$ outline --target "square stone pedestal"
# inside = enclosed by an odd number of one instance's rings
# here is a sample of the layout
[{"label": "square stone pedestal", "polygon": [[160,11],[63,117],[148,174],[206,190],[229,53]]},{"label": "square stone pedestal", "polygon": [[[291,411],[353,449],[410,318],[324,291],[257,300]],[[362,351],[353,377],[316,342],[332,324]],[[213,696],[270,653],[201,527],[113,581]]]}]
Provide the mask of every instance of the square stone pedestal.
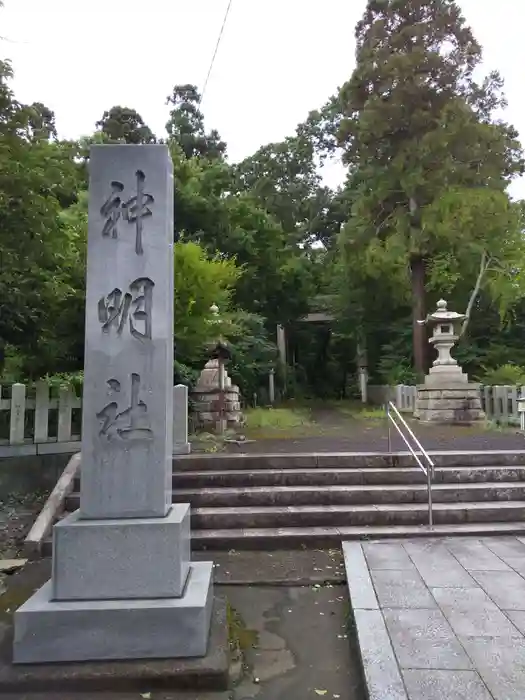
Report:
[{"label": "square stone pedestal", "polygon": [[15,626],[13,660],[14,664],[135,659],[155,659],[205,656],[207,651],[213,601],[212,562],[193,562],[191,566],[183,596],[179,598],[61,601],[52,600],[52,580],[45,584],[15,613]]},{"label": "square stone pedestal", "polygon": [[57,600],[168,598],[182,596],[190,566],[190,504],[173,504],[167,516],[163,518],[146,518],[95,520],[81,519],[79,510],[56,524],[53,530],[53,582],[52,599]]},{"label": "square stone pedestal", "polygon": [[103,520],[82,519],[78,510],[54,526],[52,578],[15,612],[13,662],[17,664],[60,662],[203,657],[207,650],[213,601],[212,562],[190,562],[190,505],[174,504],[164,518],[107,519]]},{"label": "square stone pedestal", "polygon": [[417,387],[416,407],[414,416],[423,422],[442,424],[468,425],[485,420],[485,415],[482,410],[480,390],[479,385],[469,382],[445,385],[431,382],[429,387],[426,383]]}]

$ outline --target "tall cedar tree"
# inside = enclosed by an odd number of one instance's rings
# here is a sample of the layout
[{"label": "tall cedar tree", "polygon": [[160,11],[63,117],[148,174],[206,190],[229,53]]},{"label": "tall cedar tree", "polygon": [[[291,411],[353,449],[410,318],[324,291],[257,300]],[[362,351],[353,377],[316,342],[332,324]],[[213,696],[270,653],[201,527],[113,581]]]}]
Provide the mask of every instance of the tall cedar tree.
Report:
[{"label": "tall cedar tree", "polygon": [[521,152],[514,129],[493,119],[494,112],[505,106],[501,77],[493,72],[479,85],[472,75],[482,58],[481,48],[466,25],[458,5],[450,0],[369,0],[363,18],[356,27],[356,69],[338,95],[339,120],[338,143],[344,148],[346,163],[359,174],[361,185],[355,202],[353,220],[360,228],[361,239],[388,241],[394,235],[402,243],[410,273],[412,294],[414,369],[421,374],[426,368],[426,329],[415,322],[426,317],[425,286],[427,270],[434,254],[444,246],[425,221],[425,211],[439,207],[439,202],[448,192],[474,188],[498,190],[502,196],[510,178],[522,167]]},{"label": "tall cedar tree", "polygon": [[138,112],[131,108],[119,106],[113,106],[109,111],[105,111],[101,119],[96,123],[96,127],[104,134],[108,137],[109,141],[123,142],[129,144],[151,144],[156,142],[156,137]]}]

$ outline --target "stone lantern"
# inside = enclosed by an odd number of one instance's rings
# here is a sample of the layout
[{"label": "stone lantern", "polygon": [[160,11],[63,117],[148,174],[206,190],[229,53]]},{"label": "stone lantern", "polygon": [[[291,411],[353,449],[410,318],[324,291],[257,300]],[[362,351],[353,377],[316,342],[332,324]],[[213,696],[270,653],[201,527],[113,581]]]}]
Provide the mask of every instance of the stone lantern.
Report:
[{"label": "stone lantern", "polygon": [[[243,424],[243,417],[241,409],[239,387],[232,383],[226,369],[226,362],[231,359],[231,351],[228,343],[217,333],[217,339],[209,348],[210,359],[206,364],[192,393],[194,408],[200,427],[222,434],[229,428],[236,428]],[[221,322],[219,315],[219,308],[214,304],[210,309],[212,316],[210,323],[217,324],[218,329]]]},{"label": "stone lantern", "polygon": [[426,319],[420,322],[432,326],[432,334],[428,342],[434,346],[438,355],[424,380],[424,384],[417,387],[417,394],[415,416],[422,421],[445,424],[469,424],[485,419],[481,407],[480,388],[478,384],[469,383],[467,374],[463,372],[456,359],[452,357],[451,351],[459,337],[459,325],[467,316],[447,310],[447,302],[443,299],[438,301],[436,311],[428,315]]}]

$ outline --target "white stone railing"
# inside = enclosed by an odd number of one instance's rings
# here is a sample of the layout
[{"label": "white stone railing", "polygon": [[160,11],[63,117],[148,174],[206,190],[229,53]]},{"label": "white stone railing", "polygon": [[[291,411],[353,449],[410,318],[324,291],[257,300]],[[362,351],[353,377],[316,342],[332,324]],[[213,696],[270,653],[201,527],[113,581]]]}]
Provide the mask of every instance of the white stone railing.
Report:
[{"label": "white stone railing", "polygon": [[[71,388],[59,388],[57,395],[53,396],[47,382],[38,382],[34,389],[28,390],[24,384],[14,384],[10,387],[0,386],[0,456],[65,453],[79,450],[80,434],[80,412],[82,403]],[[481,393],[483,410],[489,419],[504,422],[520,422],[517,407],[518,398],[525,387],[509,386],[482,386]],[[415,407],[416,387],[407,385],[388,386],[384,385],[368,385],[368,395],[371,403],[379,405],[390,399],[402,413],[412,413]],[[180,385],[174,388],[174,403],[179,406],[179,410],[174,410],[174,436],[175,450],[183,454],[187,449],[187,389]]]},{"label": "white stone railing", "polygon": [[[61,387],[54,396],[47,382],[41,381],[29,390],[24,384],[14,384],[9,387],[0,385],[0,457],[74,452],[80,448],[80,423],[82,402],[72,388]],[[178,384],[174,389],[174,453],[184,454],[189,451],[187,443],[187,387]]]},{"label": "white stone railing", "polygon": [[[503,422],[519,422],[518,403],[518,397],[525,392],[525,387],[513,386],[496,385],[492,386],[481,386],[482,407],[488,419]],[[393,401],[400,412],[413,413],[415,409],[416,393],[416,386],[404,385],[391,386],[383,385],[369,385],[368,390],[369,400],[375,404],[383,404],[387,399]]]}]

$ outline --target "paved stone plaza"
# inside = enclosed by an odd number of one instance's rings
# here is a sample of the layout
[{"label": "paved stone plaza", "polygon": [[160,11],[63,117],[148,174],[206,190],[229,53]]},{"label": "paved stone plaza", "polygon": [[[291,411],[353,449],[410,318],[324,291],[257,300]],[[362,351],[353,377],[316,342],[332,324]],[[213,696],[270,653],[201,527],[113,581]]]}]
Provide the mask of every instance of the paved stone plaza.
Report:
[{"label": "paved stone plaza", "polygon": [[419,539],[369,542],[347,542],[343,545],[350,597],[370,700],[520,700],[525,699],[525,536],[508,537]]}]

